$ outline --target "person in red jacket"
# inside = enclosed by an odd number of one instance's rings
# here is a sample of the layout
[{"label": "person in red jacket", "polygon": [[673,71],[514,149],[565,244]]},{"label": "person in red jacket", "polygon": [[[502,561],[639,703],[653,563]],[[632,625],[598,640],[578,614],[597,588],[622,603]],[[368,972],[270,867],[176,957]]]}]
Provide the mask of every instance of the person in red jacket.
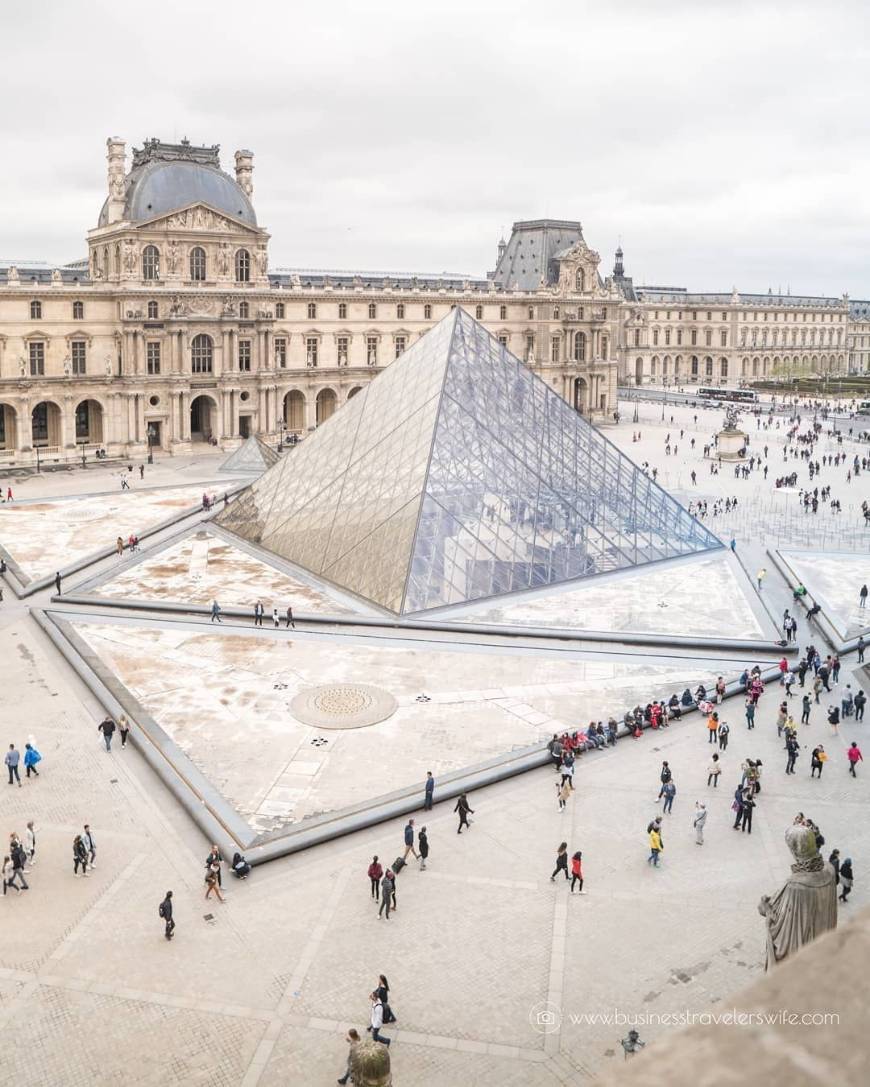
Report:
[{"label": "person in red jacket", "polygon": [[383,874],[383,869],[378,860],[378,856],[374,854],[372,863],[368,866],[368,875],[371,885],[371,897],[378,902],[380,881]]},{"label": "person in red jacket", "polygon": [[856,742],[853,742],[847,752],[847,757],[850,763],[849,770],[850,774],[854,777],[856,777],[856,766],[858,761],[863,761],[863,756]]},{"label": "person in red jacket", "polygon": [[574,894],[574,888],[575,882],[579,883],[578,894],[585,894],[583,887],[582,858],[582,852],[578,851],[572,856],[571,865],[571,880],[570,893]]}]

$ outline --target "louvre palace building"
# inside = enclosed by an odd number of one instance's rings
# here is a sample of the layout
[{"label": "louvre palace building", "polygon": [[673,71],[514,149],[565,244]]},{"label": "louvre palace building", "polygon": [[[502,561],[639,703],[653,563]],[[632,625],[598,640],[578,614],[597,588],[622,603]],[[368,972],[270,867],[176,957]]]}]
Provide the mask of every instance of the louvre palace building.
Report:
[{"label": "louvre palace building", "polygon": [[599,254],[586,244],[580,222],[548,219],[518,222],[497,248],[495,270],[477,278],[449,275],[270,268],[268,231],[257,221],[253,198],[253,154],[236,151],[234,177],[220,168],[219,148],[148,141],[128,159],[124,140],[107,140],[107,194],[95,227],[87,232],[87,258],[61,267],[0,262],[0,464],[31,463],[36,450],[59,457],[141,453],[150,447],[182,453],[203,442],[231,448],[253,433],[276,442],[311,432],[454,307],[463,307],[581,414],[597,424],[613,420],[618,385],[737,383],[774,375],[865,370],[870,366],[870,304],[840,298],[726,292],[692,293],[682,288],[634,286],[618,248],[612,274],[601,274]]}]

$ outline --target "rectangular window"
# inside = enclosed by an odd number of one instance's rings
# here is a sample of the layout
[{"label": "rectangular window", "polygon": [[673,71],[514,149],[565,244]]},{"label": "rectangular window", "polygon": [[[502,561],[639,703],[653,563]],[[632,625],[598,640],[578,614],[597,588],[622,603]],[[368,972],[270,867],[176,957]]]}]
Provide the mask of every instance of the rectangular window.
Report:
[{"label": "rectangular window", "polygon": [[367,366],[376,366],[378,363],[378,338],[375,336],[368,336],[366,339],[366,344]]},{"label": "rectangular window", "polygon": [[641,340],[641,329],[634,329],[634,343],[635,347],[640,346]]},{"label": "rectangular window", "polygon": [[508,335],[503,333],[498,335],[498,341],[501,346],[507,348],[508,344]]},{"label": "rectangular window", "polygon": [[705,330],[705,343],[708,347],[712,345],[712,330]]},{"label": "rectangular window", "polygon": [[346,303],[341,302],[338,306],[338,315],[339,319],[347,319],[347,307]]},{"label": "rectangular window", "polygon": [[146,342],[146,366],[147,374],[152,375],[159,375],[161,370],[161,363],[160,342]]},{"label": "rectangular window", "polygon": [[276,305],[276,310],[275,314],[277,319],[283,319],[285,316],[285,304],[282,302],[278,302]]},{"label": "rectangular window", "polygon": [[429,304],[424,304],[424,319],[431,319],[432,315],[432,306]]},{"label": "rectangular window", "polygon": [[652,334],[652,346],[658,346],[659,342],[659,330],[655,329]]},{"label": "rectangular window", "polygon": [[500,320],[507,320],[507,305],[500,305]]},{"label": "rectangular window", "polygon": [[555,336],[551,338],[551,361],[555,363],[560,362],[560,337]]},{"label": "rectangular window", "polygon": [[245,339],[240,339],[238,345],[238,365],[239,371],[251,371],[251,340]]},{"label": "rectangular window", "polygon": [[395,339],[395,357],[398,358],[406,349],[406,336],[397,336]]},{"label": "rectangular window", "polygon": [[720,344],[723,348],[727,346],[728,336],[727,330],[720,330]]},{"label": "rectangular window", "polygon": [[666,328],[665,333],[665,345],[668,346],[671,344],[671,330]]},{"label": "rectangular window", "polygon": [[287,342],[285,337],[276,337],[274,341],[274,348],[275,364],[276,368],[286,368],[287,360]]},{"label": "rectangular window", "polygon": [[534,335],[527,335],[525,339],[525,360],[528,361],[534,356],[534,344],[535,340]]},{"label": "rectangular window", "polygon": [[397,311],[396,313],[397,319],[404,319],[405,315],[405,307],[403,303],[397,303]]},{"label": "rectangular window", "polygon": [[86,343],[82,341],[73,341],[71,345],[72,374],[76,376],[82,376],[86,374]]},{"label": "rectangular window", "polygon": [[31,342],[29,345],[29,354],[30,376],[44,376],[45,371],[44,367],[45,363],[45,344],[42,342]]},{"label": "rectangular window", "polygon": [[337,361],[339,366],[348,366],[349,338],[343,336],[337,338]]},{"label": "rectangular window", "polygon": [[306,340],[306,365],[309,367],[316,367],[318,364],[318,341],[316,337],[308,337]]},{"label": "rectangular window", "polygon": [[692,329],[691,334],[691,345],[697,345],[697,330]]},{"label": "rectangular window", "polygon": [[676,342],[678,346],[681,346],[683,342],[683,333],[682,329],[678,329],[676,336]]}]

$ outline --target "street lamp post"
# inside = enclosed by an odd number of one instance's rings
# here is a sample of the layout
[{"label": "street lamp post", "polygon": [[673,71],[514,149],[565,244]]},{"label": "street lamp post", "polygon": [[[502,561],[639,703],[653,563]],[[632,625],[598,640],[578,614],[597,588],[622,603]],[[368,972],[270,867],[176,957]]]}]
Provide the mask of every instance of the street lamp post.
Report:
[{"label": "street lamp post", "polygon": [[86,454],[85,449],[86,443],[83,441],[81,444],[82,468],[86,468]]},{"label": "street lamp post", "polygon": [[153,464],[153,446],[154,434],[153,425],[149,423],[146,429],[147,451],[148,451],[147,460],[149,465]]}]

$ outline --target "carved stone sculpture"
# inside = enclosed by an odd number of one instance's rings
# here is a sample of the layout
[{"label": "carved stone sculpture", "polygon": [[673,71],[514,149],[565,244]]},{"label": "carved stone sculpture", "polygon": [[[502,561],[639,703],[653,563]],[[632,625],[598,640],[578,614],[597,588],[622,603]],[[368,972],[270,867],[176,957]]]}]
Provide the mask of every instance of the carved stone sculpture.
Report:
[{"label": "carved stone sculpture", "polygon": [[133,273],[136,268],[136,253],[134,243],[131,239],[124,240],[124,261],[125,267],[128,273]]},{"label": "carved stone sculpture", "polygon": [[392,1081],[389,1048],[381,1043],[366,1039],[355,1045],[351,1055],[351,1068],[353,1083],[358,1087],[391,1087]]},{"label": "carved stone sculpture", "polygon": [[220,275],[224,276],[228,275],[230,262],[229,244],[225,242],[221,244],[218,255],[218,268]]},{"label": "carved stone sculpture", "polygon": [[179,255],[178,252],[178,244],[177,240],[173,239],[169,241],[168,247],[167,264],[169,274],[175,274],[178,266]]},{"label": "carved stone sculpture", "polygon": [[819,831],[811,821],[800,814],[786,833],[785,840],[794,858],[791,868],[792,874],[782,888],[772,896],[763,896],[758,907],[767,924],[767,947],[766,970],[770,969],[824,932],[837,927],[837,901],[836,878],[833,868],[824,861],[819,851]]}]

